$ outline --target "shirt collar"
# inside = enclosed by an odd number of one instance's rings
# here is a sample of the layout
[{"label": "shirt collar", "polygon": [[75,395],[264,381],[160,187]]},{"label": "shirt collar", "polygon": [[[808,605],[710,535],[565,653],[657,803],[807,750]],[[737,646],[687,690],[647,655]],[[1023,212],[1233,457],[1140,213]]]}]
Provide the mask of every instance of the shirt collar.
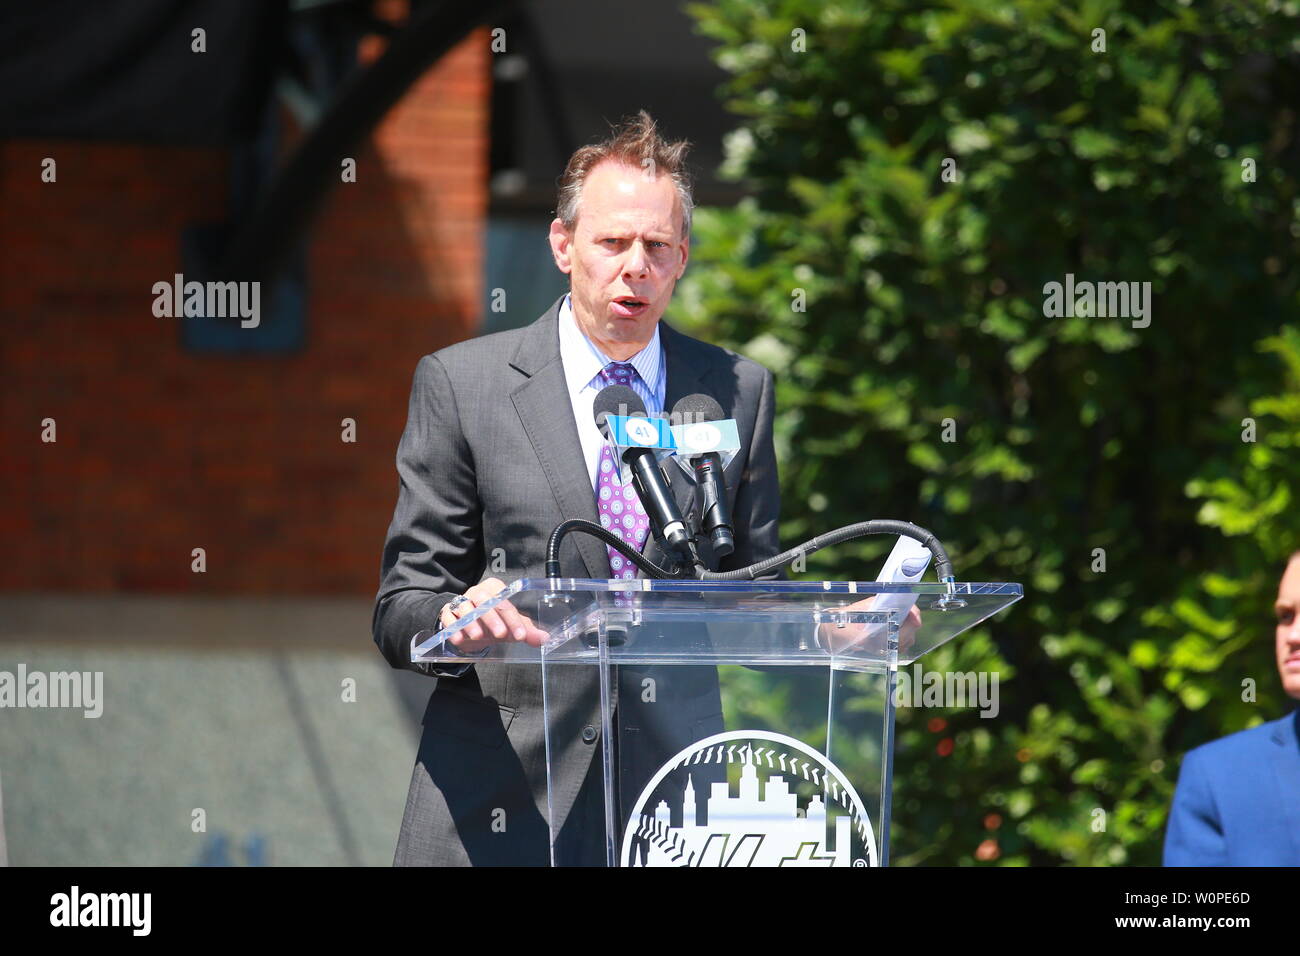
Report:
[{"label": "shirt collar", "polygon": [[[560,345],[566,380],[570,393],[574,396],[591,383],[608,364],[614,360],[605,355],[578,326],[573,312],[570,296],[566,294],[558,315]],[[628,360],[650,390],[656,389],[663,365],[663,358],[659,327],[657,321],[652,338],[648,344]]]}]

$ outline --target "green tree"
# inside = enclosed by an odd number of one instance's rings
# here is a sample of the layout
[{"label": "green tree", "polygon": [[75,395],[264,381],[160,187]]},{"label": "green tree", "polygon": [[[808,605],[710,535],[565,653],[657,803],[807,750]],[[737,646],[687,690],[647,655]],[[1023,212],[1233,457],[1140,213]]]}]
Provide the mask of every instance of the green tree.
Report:
[{"label": "green tree", "polygon": [[[669,319],[759,359],[776,371],[786,544],[864,517],[904,517],[935,530],[950,547],[962,580],[1023,581],[1028,596],[1005,616],[927,657],[927,667],[1001,672],[1001,714],[988,721],[969,711],[899,711],[894,852],[899,863],[1157,863],[1180,754],[1188,747],[1282,712],[1269,656],[1268,608],[1281,554],[1300,544],[1294,516],[1297,381],[1281,382],[1278,350],[1294,363],[1294,339],[1280,333],[1297,315],[1299,9],[1295,3],[1154,2],[1135,12],[1108,0],[1063,5],[1045,0],[835,3],[800,0],[722,0],[690,8],[730,77],[722,94],[738,125],[728,135],[724,173],[749,185],[749,199],[696,215],[693,260]],[[1074,317],[1045,316],[1045,283],[1075,280],[1151,283],[1149,324],[1081,309]],[[870,577],[883,545],[871,540],[809,558],[808,577]],[[1242,418],[1260,418],[1261,441],[1242,443]],[[1258,680],[1258,703],[1241,702],[1242,678]]]}]

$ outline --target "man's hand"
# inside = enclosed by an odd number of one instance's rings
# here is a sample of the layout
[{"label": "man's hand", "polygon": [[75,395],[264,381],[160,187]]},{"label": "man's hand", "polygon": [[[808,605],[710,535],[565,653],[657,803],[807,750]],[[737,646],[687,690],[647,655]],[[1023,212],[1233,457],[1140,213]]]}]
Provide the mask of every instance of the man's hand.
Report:
[{"label": "man's hand", "polygon": [[[501,641],[519,641],[534,646],[542,646],[548,635],[520,612],[507,600],[500,603],[450,638],[449,642],[459,651],[469,653],[483,649]],[[454,610],[450,603],[444,608],[439,621],[443,628],[450,626],[457,620],[471,613],[477,606],[488,601],[506,587],[506,583],[496,578],[487,578],[465,592],[466,601],[461,601]]]},{"label": "man's hand", "polygon": [[[887,629],[886,624],[846,624],[841,627],[834,624],[822,623],[818,629],[818,639],[822,646],[835,654],[853,650],[870,650],[884,654]],[[914,645],[917,632],[923,622],[919,611],[914,604],[900,626],[899,639],[899,652],[910,649]],[[876,596],[872,596],[837,610],[843,611],[870,610]],[[869,638],[869,644],[862,643]]]}]

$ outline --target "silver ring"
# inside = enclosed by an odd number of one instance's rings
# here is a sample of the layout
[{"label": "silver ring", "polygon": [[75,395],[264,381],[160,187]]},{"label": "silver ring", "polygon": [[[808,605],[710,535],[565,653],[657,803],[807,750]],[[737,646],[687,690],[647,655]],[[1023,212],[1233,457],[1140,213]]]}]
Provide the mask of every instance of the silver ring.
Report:
[{"label": "silver ring", "polygon": [[459,608],[462,604],[471,603],[469,598],[465,595],[458,595],[447,604],[446,608],[450,610],[454,616],[456,615]]}]

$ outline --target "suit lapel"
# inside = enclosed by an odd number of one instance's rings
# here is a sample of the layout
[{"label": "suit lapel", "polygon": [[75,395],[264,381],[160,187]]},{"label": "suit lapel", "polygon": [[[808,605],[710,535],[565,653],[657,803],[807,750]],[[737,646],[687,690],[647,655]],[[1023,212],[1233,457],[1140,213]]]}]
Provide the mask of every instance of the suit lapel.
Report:
[{"label": "suit lapel", "polygon": [[[679,332],[661,320],[659,328],[664,350],[667,376],[665,393],[664,412],[669,414],[680,399],[695,393],[708,392],[704,384],[712,369],[711,365],[693,340]],[[668,475],[670,488],[682,514],[687,515],[692,504],[694,487],[674,462],[664,468]],[[654,543],[654,534],[650,533],[640,553],[648,555]]]},{"label": "suit lapel", "polygon": [[[566,518],[582,518],[598,523],[595,501],[569,397],[559,347],[558,312],[563,296],[540,319],[527,328],[510,364],[528,378],[511,393],[511,398],[540,463],[561,512]],[[664,349],[666,367],[665,412],[670,412],[680,398],[698,392],[708,392],[705,384],[713,366],[693,340],[660,321],[660,334]],[[574,535],[575,542],[589,578],[606,578],[611,576],[607,550],[599,540],[589,535]],[[674,464],[668,468],[670,488],[684,515],[692,504],[693,486]],[[649,534],[641,552],[645,555],[653,545],[654,536]]]},{"label": "suit lapel", "polygon": [[703,383],[713,369],[707,359],[703,356],[693,340],[674,329],[665,322],[660,321],[660,334],[665,353],[667,373],[665,400],[665,412],[670,412],[678,401],[688,395],[703,391]]},{"label": "suit lapel", "polygon": [[1296,800],[1300,792],[1300,734],[1297,730],[1297,724],[1300,720],[1300,708],[1274,725],[1270,741],[1275,745],[1272,751],[1272,760],[1276,781],[1279,788],[1275,805],[1280,808],[1286,819],[1286,829],[1292,844],[1291,859],[1300,859],[1300,801]]},{"label": "suit lapel", "polygon": [[[562,296],[544,316],[528,328],[510,364],[529,378],[511,393],[511,398],[540,463],[562,515],[566,518],[582,518],[598,523],[594,496],[579,437],[561,361],[558,332],[558,312]],[[589,578],[607,578],[611,574],[607,553],[602,543],[589,535],[572,535]]]}]

